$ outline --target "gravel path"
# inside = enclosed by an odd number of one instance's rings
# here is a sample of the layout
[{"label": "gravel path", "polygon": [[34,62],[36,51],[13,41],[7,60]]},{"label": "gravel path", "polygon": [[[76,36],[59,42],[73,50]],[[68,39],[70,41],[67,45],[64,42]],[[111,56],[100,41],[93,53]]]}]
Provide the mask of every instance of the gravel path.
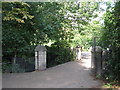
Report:
[{"label": "gravel path", "polygon": [[[83,59],[80,61],[74,61],[63,64],[50,68],[49,68],[44,71],[38,71],[27,73],[20,73],[8,74],[4,74],[3,77],[3,88],[96,88],[94,87],[98,88],[101,87],[102,83],[101,81],[97,80],[96,80],[89,74],[91,73],[90,69],[91,65],[91,61],[89,55],[90,54],[83,53]],[[89,56],[86,56],[87,55]],[[87,57],[89,58],[86,58]]]}]

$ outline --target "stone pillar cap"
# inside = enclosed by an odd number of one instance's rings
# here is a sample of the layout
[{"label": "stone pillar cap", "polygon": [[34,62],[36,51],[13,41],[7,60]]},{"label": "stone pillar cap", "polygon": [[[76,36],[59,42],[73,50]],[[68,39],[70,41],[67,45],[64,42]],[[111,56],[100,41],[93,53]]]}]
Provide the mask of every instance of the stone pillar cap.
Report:
[{"label": "stone pillar cap", "polygon": [[45,46],[39,45],[37,47],[36,45],[35,51],[46,51],[47,50]]},{"label": "stone pillar cap", "polygon": [[[95,52],[102,52],[102,48],[100,46],[96,46],[95,48]],[[94,52],[94,46],[91,51],[92,52]]]}]

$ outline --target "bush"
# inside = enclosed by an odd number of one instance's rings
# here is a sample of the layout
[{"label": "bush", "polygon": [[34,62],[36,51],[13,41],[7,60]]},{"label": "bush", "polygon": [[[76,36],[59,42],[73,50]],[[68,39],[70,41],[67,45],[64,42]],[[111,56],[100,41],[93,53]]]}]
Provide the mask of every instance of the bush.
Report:
[{"label": "bush", "polygon": [[58,43],[60,44],[56,43],[52,45],[50,46],[52,47],[47,47],[47,67],[51,67],[59,64],[62,64],[69,61],[73,61],[74,59],[74,54],[68,46],[66,43],[66,46],[68,47],[63,46],[65,47],[62,46],[60,42]]},{"label": "bush", "polygon": [[2,64],[2,72],[5,73],[11,73],[12,71],[12,65],[10,64]]},{"label": "bush", "polygon": [[12,67],[12,72],[14,73],[18,73],[25,72],[25,70],[19,67],[21,66],[18,64],[14,64]]},{"label": "bush", "polygon": [[116,2],[114,7],[113,8],[109,7],[107,8],[106,13],[104,17],[104,24],[105,26],[103,31],[102,32],[101,42],[101,46],[105,48],[109,48],[111,51],[111,52],[108,56],[106,62],[106,66],[107,64],[106,69],[104,74],[104,78],[108,81],[111,82],[115,82],[120,84],[120,74],[119,76],[120,70],[120,16],[119,18],[120,14],[120,2]]}]

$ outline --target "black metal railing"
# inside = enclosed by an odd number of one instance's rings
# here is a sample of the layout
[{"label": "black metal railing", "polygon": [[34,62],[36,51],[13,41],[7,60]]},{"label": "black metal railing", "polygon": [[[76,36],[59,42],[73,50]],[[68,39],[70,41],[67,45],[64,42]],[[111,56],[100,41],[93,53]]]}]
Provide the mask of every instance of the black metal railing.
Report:
[{"label": "black metal railing", "polygon": [[[35,58],[33,57],[28,57],[24,58],[18,57],[14,58],[10,57],[3,57],[2,60],[2,69],[3,73],[12,73],[17,72],[15,73],[20,72],[30,72],[35,70]],[[15,59],[15,63],[14,61]]]}]

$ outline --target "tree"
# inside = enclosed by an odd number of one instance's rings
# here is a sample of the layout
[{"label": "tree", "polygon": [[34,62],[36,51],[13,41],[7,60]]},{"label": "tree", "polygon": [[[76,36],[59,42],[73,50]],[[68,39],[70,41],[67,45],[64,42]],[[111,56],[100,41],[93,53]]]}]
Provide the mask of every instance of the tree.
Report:
[{"label": "tree", "polygon": [[120,13],[120,2],[116,2],[114,6],[113,4],[112,7],[109,3],[108,6],[106,13],[104,17],[104,22],[105,26],[104,27],[104,32],[103,30],[101,40],[102,44],[101,45],[105,48],[109,48],[111,52],[109,56],[107,62],[106,60],[107,66],[106,70],[107,69],[105,73],[105,78],[110,81],[112,82],[115,81],[115,82],[120,80],[120,78],[118,74],[119,72],[120,74],[120,59],[119,61],[120,57],[120,37],[119,39],[120,35],[120,21],[119,17]]},{"label": "tree", "polygon": [[79,32],[83,31],[84,24],[85,25],[87,25],[92,16],[92,14],[96,9],[98,5],[99,4],[87,2],[85,3],[78,3],[68,2],[64,3],[52,2],[43,2],[35,3],[37,2],[31,3],[15,2],[13,3],[2,3],[3,5],[3,29],[3,55],[13,56],[16,52],[18,52],[20,56],[21,51],[22,52],[25,52],[21,54],[25,55],[24,54],[33,48],[38,44],[43,44],[47,43],[52,40],[52,41],[57,42],[68,42],[68,44],[75,35],[74,32],[74,30],[79,30]]},{"label": "tree", "polygon": [[29,10],[30,6],[26,3],[20,2],[13,3],[9,3],[3,2],[2,5],[3,3],[2,12],[2,18],[3,16],[2,20],[3,24],[2,22],[3,36],[3,55],[10,57],[15,57],[13,56],[17,54],[20,55],[22,51],[23,54],[25,54],[26,50],[27,50],[31,49],[28,47],[31,45],[30,42],[33,41],[34,36],[34,32],[36,31],[32,30],[32,23],[31,19],[35,16],[33,16],[29,14]]}]

